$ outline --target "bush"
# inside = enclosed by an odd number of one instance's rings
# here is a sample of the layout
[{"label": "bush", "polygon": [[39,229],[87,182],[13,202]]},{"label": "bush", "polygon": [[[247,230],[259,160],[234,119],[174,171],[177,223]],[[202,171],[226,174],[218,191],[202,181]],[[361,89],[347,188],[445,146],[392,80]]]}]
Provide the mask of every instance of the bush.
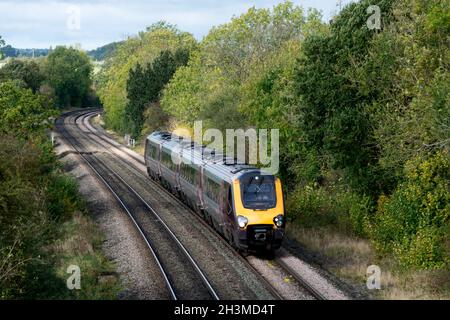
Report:
[{"label": "bush", "polygon": [[70,217],[70,214],[82,208],[82,204],[79,195],[77,181],[72,177],[65,175],[57,174],[52,176],[48,183],[46,190],[46,207],[51,219],[56,222],[62,219],[66,219]]},{"label": "bush", "polygon": [[26,142],[10,136],[0,136],[0,299],[21,298],[46,298],[41,294],[60,296],[60,293],[66,291],[64,282],[59,279],[54,269],[54,256],[46,249],[59,235],[58,231],[61,223],[71,217],[75,211],[82,207],[78,196],[77,185],[75,180],[57,172],[56,160],[51,151],[45,144],[39,145],[32,142]]},{"label": "bush", "polygon": [[295,221],[299,225],[303,227],[316,227],[331,226],[345,233],[356,235],[365,236],[369,221],[370,215],[373,210],[371,204],[370,198],[365,196],[361,196],[355,193],[338,188],[334,189],[332,188],[318,187],[316,183],[315,187],[310,185],[296,190],[288,199],[287,204],[288,214],[291,220]]},{"label": "bush", "polygon": [[395,252],[403,266],[430,269],[448,266],[448,233],[450,210],[450,193],[448,181],[450,180],[450,161],[447,152],[439,152],[425,159],[418,158],[407,162],[405,169],[405,179],[394,192],[391,197],[380,197],[376,218],[371,233],[377,247],[384,252]]}]

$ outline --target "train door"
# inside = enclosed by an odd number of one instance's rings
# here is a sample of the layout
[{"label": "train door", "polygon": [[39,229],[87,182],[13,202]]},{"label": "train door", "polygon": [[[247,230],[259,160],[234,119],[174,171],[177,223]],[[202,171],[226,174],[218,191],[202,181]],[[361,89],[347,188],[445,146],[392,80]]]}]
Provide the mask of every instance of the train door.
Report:
[{"label": "train door", "polygon": [[224,189],[222,194],[223,200],[222,212],[223,222],[223,232],[226,237],[231,241],[232,233],[232,224],[234,220],[234,213],[232,193],[231,185],[225,182],[224,185]]}]

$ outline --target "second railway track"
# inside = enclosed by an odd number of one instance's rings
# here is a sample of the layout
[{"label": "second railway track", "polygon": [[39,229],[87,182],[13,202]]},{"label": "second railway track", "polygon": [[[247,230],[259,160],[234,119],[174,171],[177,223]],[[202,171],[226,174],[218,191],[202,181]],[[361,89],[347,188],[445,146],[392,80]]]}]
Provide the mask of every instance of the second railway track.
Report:
[{"label": "second railway track", "polygon": [[[159,216],[157,212],[128,184],[99,158],[96,152],[89,149],[75,137],[65,127],[65,120],[73,117],[72,113],[57,120],[56,127],[64,138],[81,157],[112,193],[130,217],[149,248],[156,261],[165,280],[172,299],[219,300],[219,296],[193,258],[175,235]],[[84,114],[78,114],[74,121],[79,117]]]},{"label": "second railway track", "polygon": [[[126,153],[130,157],[141,165],[145,165],[144,161],[130,152],[126,147],[106,136],[104,137],[97,133],[97,129],[93,128],[89,121],[90,118],[99,113],[99,111],[96,111],[86,112],[79,114],[75,120],[75,124],[77,123],[77,119],[79,119],[81,124],[87,131],[83,132],[86,138],[94,136],[98,140],[102,141],[98,143],[104,148],[107,149],[112,147]],[[175,201],[191,212],[195,219],[199,221],[203,225],[213,231],[216,237],[226,244],[235,255],[257,274],[259,279],[264,282],[266,286],[275,298],[282,299],[282,297],[267,280],[257,273],[257,270],[242,256],[231,248],[226,241],[212,230],[212,228],[176,197],[165,189],[160,185],[153,182],[150,178],[145,175],[146,180]],[[290,269],[289,266],[277,261],[281,268],[293,276],[300,286],[310,295],[315,299],[325,299],[325,297],[305,280]],[[125,165],[131,167],[128,169],[135,171],[135,173],[144,176],[135,165],[132,165],[129,161],[122,159],[117,159]],[[135,195],[143,201],[145,202],[135,190]],[[119,179],[123,183],[128,184],[122,179],[119,175]]]}]

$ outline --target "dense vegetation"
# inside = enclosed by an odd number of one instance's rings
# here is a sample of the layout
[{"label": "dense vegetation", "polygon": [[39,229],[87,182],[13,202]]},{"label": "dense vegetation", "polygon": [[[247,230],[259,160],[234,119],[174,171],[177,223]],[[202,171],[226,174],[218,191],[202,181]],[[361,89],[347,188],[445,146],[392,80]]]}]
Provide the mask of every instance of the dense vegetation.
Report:
[{"label": "dense vegetation", "polygon": [[38,64],[36,62],[32,61],[12,60],[0,69],[0,82],[4,82],[10,80],[16,80],[22,83],[26,87],[31,89],[35,93],[39,90],[44,79],[43,75]]},{"label": "dense vegetation", "polygon": [[[341,232],[371,239],[380,255],[392,255],[404,268],[439,269],[449,268],[450,241],[449,136],[450,105],[449,100],[449,2],[437,0],[364,0],[347,5],[330,23],[323,23],[320,14],[312,9],[307,12],[289,2],[282,3],[270,10],[253,8],[230,22],[212,29],[199,44],[191,36],[164,24],[160,24],[123,43],[107,62],[96,83],[106,111],[106,122],[109,127],[122,133],[144,134],[157,128],[172,128],[177,125],[192,127],[194,120],[204,119],[204,127],[224,128],[280,128],[280,173],[288,194],[288,214],[292,223],[306,227],[331,227]],[[155,62],[167,50],[173,53],[178,49],[189,49],[188,65],[181,64],[161,93],[138,95],[147,85],[140,87],[136,80],[148,73],[147,83],[166,83],[168,74],[151,73]],[[381,10],[381,30],[367,28],[368,5],[378,5]]]},{"label": "dense vegetation", "polygon": [[[56,49],[49,60],[12,60],[0,69],[0,299],[41,298],[114,298],[116,284],[97,284],[100,272],[113,269],[97,249],[101,244],[100,232],[89,229],[94,225],[84,213],[84,206],[78,194],[78,186],[74,179],[64,174],[56,158],[48,135],[48,131],[59,111],[55,106],[55,101],[63,102],[62,96],[55,98],[51,91],[58,93],[63,92],[74,101],[77,96],[80,100],[84,93],[75,90],[73,85],[66,91],[61,91],[64,86],[69,86],[72,69],[83,65],[77,63],[76,57],[84,57],[83,54],[63,49]],[[71,264],[77,264],[84,269],[84,291],[69,291],[66,286],[67,273],[66,268]],[[89,76],[89,64],[84,60],[84,75]],[[63,76],[62,71],[69,74]]]},{"label": "dense vegetation", "polygon": [[[111,58],[106,60],[104,67],[99,73],[96,78],[96,87],[106,112],[106,122],[109,127],[120,133],[128,133],[135,132],[141,125],[140,115],[142,108],[138,106],[130,105],[126,108],[128,102],[127,83],[130,73],[136,68],[138,64],[149,72],[154,66],[150,67],[154,60],[160,56],[162,51],[169,51],[175,54],[178,49],[189,52],[196,46],[196,42],[192,35],[185,32],[181,32],[175,27],[166,23],[161,22],[148,27],[145,32],[140,32],[138,36],[130,38],[118,47],[115,54]],[[130,111],[134,107],[138,112],[137,116],[131,115],[129,111],[126,117],[126,110]],[[129,121],[130,116],[138,120],[137,124]],[[148,103],[153,102],[149,100]]]},{"label": "dense vegetation", "polygon": [[71,48],[62,47],[58,47],[51,52],[45,61],[43,69],[49,85],[54,88],[56,101],[57,104],[63,106],[72,106],[77,107],[86,106],[90,92],[92,67],[91,63],[88,57],[84,52]]},{"label": "dense vegetation", "polygon": [[[135,69],[131,69],[129,75],[126,88],[128,101],[125,107],[126,124],[133,136],[139,136],[143,127],[145,118],[144,112],[147,112],[146,118],[152,120],[156,114],[163,123],[164,112],[159,106],[159,102],[160,94],[162,90],[172,77],[176,70],[181,66],[186,65],[189,58],[189,51],[185,48],[179,48],[173,53],[169,50],[164,50],[150,63],[144,68],[138,63]],[[149,129],[153,128],[150,125]]]},{"label": "dense vegetation", "polygon": [[91,62],[85,53],[72,48],[57,47],[46,58],[32,59],[13,59],[7,62],[0,70],[0,83],[11,80],[15,80],[23,87],[32,89],[34,93],[39,92],[53,101],[58,108],[71,107],[93,106],[96,102],[96,96],[92,88],[92,66]]}]

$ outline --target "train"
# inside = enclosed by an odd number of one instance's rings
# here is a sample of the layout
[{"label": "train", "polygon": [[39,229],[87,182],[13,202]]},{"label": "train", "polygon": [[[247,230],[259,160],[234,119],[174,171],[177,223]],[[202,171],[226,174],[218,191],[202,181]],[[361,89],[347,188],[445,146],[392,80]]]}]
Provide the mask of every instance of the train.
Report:
[{"label": "train", "polygon": [[239,161],[213,149],[196,143],[189,138],[178,136],[169,132],[156,131],[147,136],[145,143],[145,163],[148,175],[178,197],[190,207],[230,243],[237,251],[267,251],[272,252],[280,247],[284,237],[286,221],[284,211],[284,201],[281,181],[278,177],[266,173],[258,168]]}]

